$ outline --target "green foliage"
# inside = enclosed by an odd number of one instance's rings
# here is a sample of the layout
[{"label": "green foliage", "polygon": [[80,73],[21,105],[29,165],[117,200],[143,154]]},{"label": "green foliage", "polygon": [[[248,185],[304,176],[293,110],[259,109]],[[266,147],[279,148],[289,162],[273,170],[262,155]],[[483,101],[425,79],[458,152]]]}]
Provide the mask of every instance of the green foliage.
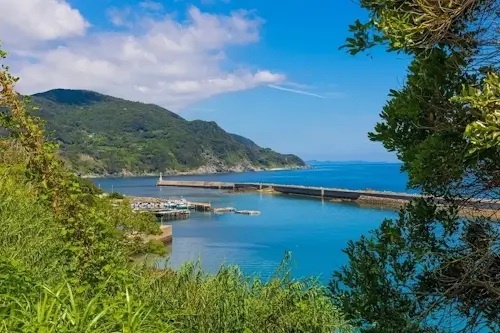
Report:
[{"label": "green foliage", "polygon": [[263,149],[248,139],[225,132],[216,123],[197,120],[188,122],[176,114],[155,105],[129,101],[88,91],[57,89],[31,96],[32,104],[39,106],[35,114],[45,119],[47,128],[53,133],[53,137],[61,144],[61,154],[70,164],[76,172],[86,174],[109,174],[114,175],[132,173],[136,174],[165,172],[173,170],[186,171],[209,165],[221,170],[240,165],[259,167],[304,165],[303,161],[295,155],[281,155],[269,149]]},{"label": "green foliage", "polygon": [[369,19],[363,23],[359,20],[348,27],[353,36],[346,39],[346,43],[343,47],[347,47],[352,55],[381,44],[385,45],[388,51],[396,51],[419,55],[423,50],[444,47],[449,50],[469,52],[473,48],[486,42],[495,42],[494,35],[484,34],[487,29],[495,30],[494,26],[488,26],[488,21],[493,22],[499,18],[498,0],[451,0],[444,2],[429,0],[362,0],[359,5],[368,11]]},{"label": "green foliage", "polygon": [[338,332],[346,333],[354,332],[331,303],[321,287],[314,280],[292,281],[284,276],[278,276],[266,283],[258,279],[245,277],[236,267],[222,267],[215,276],[206,276],[200,271],[198,266],[188,263],[178,272],[169,271],[157,272],[145,270],[130,272],[138,274],[135,282],[128,286],[124,286],[112,294],[100,290],[78,294],[70,285],[62,285],[52,288],[45,285],[34,285],[32,279],[26,279],[26,272],[0,260],[0,268],[9,275],[11,289],[5,290],[0,283],[0,332],[121,332],[125,333],[140,332],[158,333],[171,332],[257,332],[261,333],[300,332]]},{"label": "green foliage", "polygon": [[[404,86],[399,90],[392,90],[380,116],[381,120],[369,136],[371,140],[380,142],[390,151],[394,151],[403,163],[403,170],[408,172],[410,187],[421,190],[426,197],[411,202],[401,211],[398,219],[384,221],[380,227],[356,241],[350,241],[345,252],[349,258],[348,264],[334,274],[329,286],[335,304],[364,332],[472,332],[487,328],[493,331],[500,331],[500,309],[496,305],[496,299],[500,293],[498,242],[500,235],[497,222],[500,193],[500,155],[498,151],[498,47],[486,47],[491,40],[498,40],[498,31],[487,22],[498,21],[498,1],[452,0],[447,2],[420,0],[391,1],[363,0],[360,4],[369,11],[370,20],[366,23],[357,22],[350,27],[353,35],[345,45],[353,55],[378,45],[385,45],[387,50],[407,53],[413,57]],[[459,218],[457,213],[465,207],[469,213],[468,218]]]},{"label": "green foliage", "polygon": [[382,142],[386,149],[396,152],[398,157],[403,163],[403,170],[408,172],[410,186],[421,187],[427,191],[431,191],[438,195],[444,195],[450,182],[460,179],[468,165],[463,160],[463,150],[466,149],[467,143],[463,136],[467,124],[474,119],[470,112],[459,105],[450,101],[452,97],[461,92],[463,84],[467,83],[468,76],[462,76],[461,72],[464,67],[456,67],[457,63],[465,63],[457,55],[450,57],[442,50],[436,49],[423,58],[417,58],[409,65],[406,83],[400,91],[391,90],[389,99],[380,115],[382,121],[376,124],[375,131],[369,134],[371,140]]},{"label": "green foliage", "polygon": [[[470,295],[457,295],[449,298],[439,292],[444,280],[440,267],[447,268],[454,259],[459,260],[468,250],[459,243],[453,246],[451,240],[453,234],[462,224],[456,220],[456,211],[452,209],[437,209],[430,200],[417,200],[400,213],[399,220],[385,220],[379,228],[371,232],[369,236],[362,236],[358,241],[349,241],[348,246],[344,251],[349,259],[349,264],[344,266],[334,274],[330,287],[335,303],[345,310],[347,317],[366,332],[448,332],[445,328],[454,325],[459,330],[448,310]],[[455,279],[464,272],[456,271]]]},{"label": "green foliage", "polygon": [[84,178],[79,177],[75,175],[72,177],[75,182],[78,182],[79,186],[82,190],[85,193],[93,195],[99,195],[104,193],[104,191],[95,185],[91,180]]},{"label": "green foliage", "polygon": [[484,78],[482,88],[475,88],[471,86],[464,87],[462,94],[454,98],[455,101],[461,103],[470,107],[471,111],[480,119],[468,125],[465,132],[466,137],[468,137],[473,145],[469,152],[473,154],[479,151],[493,148],[500,149],[500,76],[495,73],[490,73]]},{"label": "green foliage", "polygon": [[118,192],[113,192],[108,194],[108,198],[113,199],[124,199],[124,195]]},{"label": "green foliage", "polygon": [[[267,282],[244,276],[237,267],[222,267],[215,276],[204,275],[196,264],[188,263],[178,272],[163,271],[152,281],[143,281],[150,285],[147,294],[154,304],[158,304],[158,314],[170,313],[174,325],[182,332],[260,332],[264,333],[295,332],[330,332],[335,329],[339,332],[351,332],[350,326],[342,319],[342,315],[335,309],[319,284],[311,279],[291,281],[286,274],[278,274]],[[286,269],[288,264],[285,260],[281,268]]]},{"label": "green foliage", "polygon": [[0,332],[50,333],[91,332],[121,332],[125,333],[154,332],[175,332],[173,326],[168,324],[162,325],[148,320],[151,312],[141,300],[134,299],[127,289],[113,297],[98,293],[88,299],[83,298],[73,291],[69,285],[62,286],[55,289],[43,285],[31,287],[27,298],[26,293],[20,294],[26,297],[18,297],[19,294],[12,296],[5,294],[0,294],[0,302],[3,306],[3,310],[0,314]]}]

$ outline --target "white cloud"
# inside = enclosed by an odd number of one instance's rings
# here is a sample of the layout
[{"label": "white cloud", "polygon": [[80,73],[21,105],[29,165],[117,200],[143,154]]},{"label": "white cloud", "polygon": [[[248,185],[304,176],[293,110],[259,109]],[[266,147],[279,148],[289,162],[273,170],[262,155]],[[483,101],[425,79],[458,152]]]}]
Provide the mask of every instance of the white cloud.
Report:
[{"label": "white cloud", "polygon": [[110,22],[116,26],[130,26],[127,22],[127,20],[130,14],[130,8],[127,7],[123,9],[113,8],[110,8],[107,12]]},{"label": "white cloud", "polygon": [[145,1],[139,3],[140,8],[141,7],[148,10],[155,11],[161,11],[163,10],[163,6],[161,3],[148,0]]},{"label": "white cloud", "polygon": [[[228,70],[225,64],[227,47],[259,42],[259,30],[263,21],[248,11],[237,11],[227,15],[216,15],[202,12],[196,7],[188,8],[187,19],[179,21],[171,15],[134,17],[133,22],[128,15],[111,15],[113,22],[121,26],[121,32],[85,32],[89,25],[79,12],[62,0],[0,0],[0,8],[8,8],[10,16],[21,12],[34,23],[26,25],[19,20],[0,21],[0,34],[8,36],[25,36],[42,45],[17,54],[11,61],[15,74],[21,77],[18,87],[22,93],[33,93],[56,88],[90,89],[128,99],[157,103],[177,111],[181,108],[214,95],[253,88],[259,85],[279,83],[286,79],[285,75],[266,70],[253,71],[237,66],[238,70]],[[5,48],[9,50],[15,43],[7,38]],[[150,10],[152,2],[147,2]]]},{"label": "white cloud", "polygon": [[280,90],[294,93],[299,94],[306,95],[319,98],[325,99],[327,97],[318,94],[305,91],[296,89],[292,89],[277,85],[271,84],[266,85],[270,88]]},{"label": "white cloud", "polygon": [[284,81],[286,79],[285,75],[272,73],[268,71],[260,71],[256,73],[255,78],[257,80],[262,83],[268,83]]},{"label": "white cloud", "polygon": [[0,0],[0,11],[1,15],[0,26],[0,39],[14,47],[27,46],[46,41],[84,35],[89,24],[82,16],[78,10],[71,8],[69,4],[63,0]]}]

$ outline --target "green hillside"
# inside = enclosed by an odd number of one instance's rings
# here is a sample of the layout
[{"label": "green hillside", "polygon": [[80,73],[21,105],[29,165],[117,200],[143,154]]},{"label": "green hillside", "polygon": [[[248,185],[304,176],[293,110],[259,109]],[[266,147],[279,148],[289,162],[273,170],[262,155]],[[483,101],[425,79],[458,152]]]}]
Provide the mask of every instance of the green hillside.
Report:
[{"label": "green hillside", "polygon": [[161,172],[181,172],[192,171],[202,173],[255,170],[287,166],[292,167],[305,165],[303,161],[295,155],[283,155],[266,148],[261,148],[252,141],[238,135],[227,133],[215,123],[200,120],[188,121],[176,114],[156,105],[129,101],[89,91],[57,89],[31,96],[32,103],[40,108],[36,114],[46,121],[46,126],[53,136],[61,145],[61,154],[71,165],[74,170],[82,174],[111,175],[143,174]]}]

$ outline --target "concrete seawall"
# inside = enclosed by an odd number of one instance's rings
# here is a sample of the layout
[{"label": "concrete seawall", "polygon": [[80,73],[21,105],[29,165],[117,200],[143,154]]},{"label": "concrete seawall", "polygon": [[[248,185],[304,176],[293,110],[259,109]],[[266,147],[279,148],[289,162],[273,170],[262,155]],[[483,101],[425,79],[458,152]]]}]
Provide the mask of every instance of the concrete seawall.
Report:
[{"label": "concrete seawall", "polygon": [[360,196],[364,196],[382,198],[401,200],[409,200],[415,197],[420,197],[417,195],[404,193],[386,192],[381,192],[365,190],[353,190],[329,188],[315,187],[295,185],[286,185],[262,183],[239,183],[217,182],[193,181],[183,181],[161,180],[157,182],[157,186],[186,187],[213,189],[223,189],[239,191],[249,191],[269,189],[284,194],[291,194],[316,197],[340,199],[357,200]]},{"label": "concrete seawall", "polygon": [[[251,191],[266,190],[281,194],[296,195],[344,201],[364,203],[370,203],[394,207],[399,207],[413,198],[419,198],[423,195],[383,191],[361,190],[354,190],[293,185],[287,185],[263,183],[240,183],[218,182],[194,181],[158,180],[157,186],[187,187],[213,189],[221,189],[237,191]],[[481,210],[500,210],[500,200],[474,199],[470,199],[463,202],[463,206]],[[444,203],[443,198],[435,198],[437,203]]]}]

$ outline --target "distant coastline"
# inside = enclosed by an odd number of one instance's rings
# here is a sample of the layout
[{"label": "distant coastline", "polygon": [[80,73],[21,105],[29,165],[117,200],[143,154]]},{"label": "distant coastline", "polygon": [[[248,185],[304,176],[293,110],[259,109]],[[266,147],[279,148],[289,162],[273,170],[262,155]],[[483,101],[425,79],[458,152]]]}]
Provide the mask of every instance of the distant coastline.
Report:
[{"label": "distant coastline", "polygon": [[[266,168],[261,168],[238,170],[228,170],[209,172],[203,172],[207,170],[205,168],[201,168],[193,170],[185,171],[168,170],[161,173],[164,176],[170,176],[209,175],[232,174],[244,173],[251,172],[261,172],[284,171],[303,170],[312,169],[315,167],[310,165],[306,165],[302,166],[297,165],[295,166],[280,167],[265,169]],[[114,178],[125,178],[148,177],[160,177],[160,172],[148,173],[139,173],[123,172],[125,173],[111,175],[109,174],[80,174],[79,176],[82,178],[91,179]]]},{"label": "distant coastline", "polygon": [[359,160],[361,161],[353,160],[340,161],[320,160],[308,160],[304,162],[309,165],[314,166],[337,164],[402,164],[402,162],[398,160],[392,161],[367,161]]}]

